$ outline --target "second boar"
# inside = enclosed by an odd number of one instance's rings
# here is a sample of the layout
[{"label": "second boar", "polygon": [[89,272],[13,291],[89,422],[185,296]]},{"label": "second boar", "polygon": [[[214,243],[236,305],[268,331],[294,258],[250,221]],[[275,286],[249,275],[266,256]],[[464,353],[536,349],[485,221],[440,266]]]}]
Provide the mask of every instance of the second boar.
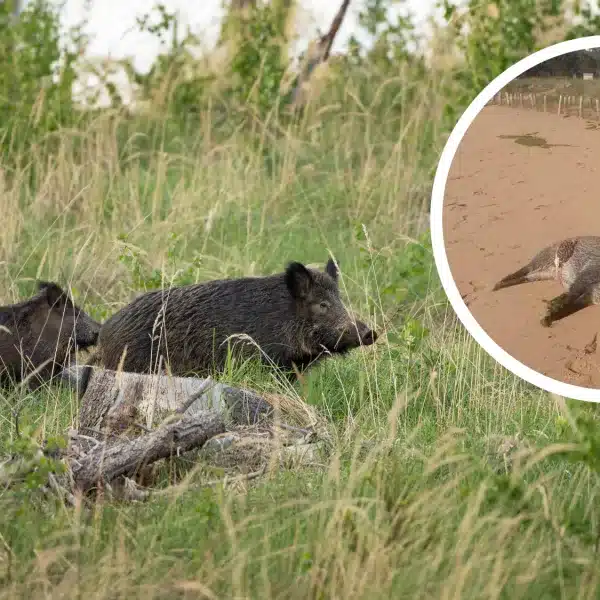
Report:
[{"label": "second boar", "polygon": [[65,365],[77,349],[88,348],[96,344],[100,325],[76,305],[60,286],[52,282],[38,282],[38,294],[20,303],[0,307],[0,381],[4,385],[18,382],[29,376],[29,388],[34,389],[53,378]]}]

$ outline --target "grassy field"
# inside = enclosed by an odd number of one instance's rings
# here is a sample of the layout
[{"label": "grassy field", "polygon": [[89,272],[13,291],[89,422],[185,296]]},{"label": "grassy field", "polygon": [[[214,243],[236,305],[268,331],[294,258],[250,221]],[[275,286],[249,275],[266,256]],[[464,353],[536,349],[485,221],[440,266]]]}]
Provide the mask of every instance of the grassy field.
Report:
[{"label": "grassy field", "polygon": [[[52,156],[41,149],[19,170],[0,170],[4,220],[0,236],[0,290],[4,304],[31,293],[35,276],[70,284],[79,303],[102,320],[148,286],[281,271],[289,260],[324,264],[330,250],[341,263],[346,303],[383,333],[376,347],[315,367],[303,387],[288,391],[267,372],[235,372],[228,378],[258,389],[298,395],[326,418],[335,440],[332,452],[322,464],[301,470],[282,470],[238,489],[202,488],[202,479],[185,485],[178,495],[141,504],[99,504],[91,508],[66,509],[41,496],[32,481],[13,489],[0,489],[0,598],[390,598],[594,598],[600,595],[598,543],[600,528],[599,440],[572,416],[573,406],[521,382],[492,361],[458,324],[440,289],[427,236],[431,177],[445,138],[436,128],[444,103],[429,80],[388,110],[385,97],[365,105],[351,83],[339,102],[321,108],[300,124],[222,135],[212,129],[213,115],[206,114],[196,128],[177,137],[166,126],[145,130],[142,121],[127,123],[118,115],[102,115],[86,128],[59,134]],[[0,439],[5,446],[17,442],[13,412],[20,409],[20,429],[40,438],[62,434],[77,417],[77,400],[69,390],[50,389],[37,394],[4,396],[0,413]],[[579,406],[594,423],[595,407]]]}]

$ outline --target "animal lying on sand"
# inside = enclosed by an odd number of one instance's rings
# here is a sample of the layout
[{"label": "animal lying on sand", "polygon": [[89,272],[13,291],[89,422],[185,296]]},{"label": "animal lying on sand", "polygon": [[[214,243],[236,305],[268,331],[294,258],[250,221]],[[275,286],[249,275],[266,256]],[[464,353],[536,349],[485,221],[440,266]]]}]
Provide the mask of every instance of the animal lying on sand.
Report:
[{"label": "animal lying on sand", "polygon": [[588,306],[600,303],[600,236],[581,236],[562,240],[540,250],[527,264],[516,271],[507,275],[495,284],[493,291],[529,282],[555,280],[562,285],[566,292],[546,302],[547,308],[541,320],[542,326],[549,327],[553,323]]}]

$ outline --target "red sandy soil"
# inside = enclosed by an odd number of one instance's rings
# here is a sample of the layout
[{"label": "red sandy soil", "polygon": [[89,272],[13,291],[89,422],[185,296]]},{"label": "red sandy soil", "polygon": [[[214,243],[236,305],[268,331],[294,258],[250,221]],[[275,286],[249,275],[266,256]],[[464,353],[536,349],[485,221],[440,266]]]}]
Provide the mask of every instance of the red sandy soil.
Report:
[{"label": "red sandy soil", "polygon": [[[598,352],[589,345],[600,328],[600,306],[587,307],[545,328],[539,322],[545,308],[544,299],[549,300],[565,291],[557,281],[528,283],[492,292],[491,288],[499,279],[523,266],[543,247],[567,237],[582,235],[600,235],[600,129],[583,119],[502,106],[487,106],[474,121],[462,141],[452,165],[446,187],[443,219],[446,251],[453,276],[465,302],[480,325],[500,347],[527,366],[554,379],[585,387],[600,388],[600,339]],[[515,136],[532,133],[546,140],[551,147],[521,145],[513,139],[501,139],[501,135]]]}]

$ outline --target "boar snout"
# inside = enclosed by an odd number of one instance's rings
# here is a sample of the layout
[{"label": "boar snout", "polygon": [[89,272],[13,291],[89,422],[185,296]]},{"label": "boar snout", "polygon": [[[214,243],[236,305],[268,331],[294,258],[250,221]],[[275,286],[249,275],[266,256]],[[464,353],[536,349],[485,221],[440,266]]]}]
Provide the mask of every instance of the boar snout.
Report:
[{"label": "boar snout", "polygon": [[360,345],[367,346],[374,344],[378,337],[378,334],[364,323],[357,320],[357,325],[359,340]]},{"label": "boar snout", "polygon": [[75,342],[78,348],[85,349],[96,345],[98,340],[100,329],[100,324],[89,318],[78,319],[75,328]]},{"label": "boar snout", "polygon": [[378,337],[376,332],[372,330],[364,323],[358,320],[354,323],[353,323],[346,329],[336,345],[335,350],[339,352],[345,352],[354,348],[372,345]]},{"label": "boar snout", "polygon": [[378,334],[373,330],[367,328],[364,332],[360,334],[361,341],[361,345],[368,346],[374,344],[378,337]]}]

